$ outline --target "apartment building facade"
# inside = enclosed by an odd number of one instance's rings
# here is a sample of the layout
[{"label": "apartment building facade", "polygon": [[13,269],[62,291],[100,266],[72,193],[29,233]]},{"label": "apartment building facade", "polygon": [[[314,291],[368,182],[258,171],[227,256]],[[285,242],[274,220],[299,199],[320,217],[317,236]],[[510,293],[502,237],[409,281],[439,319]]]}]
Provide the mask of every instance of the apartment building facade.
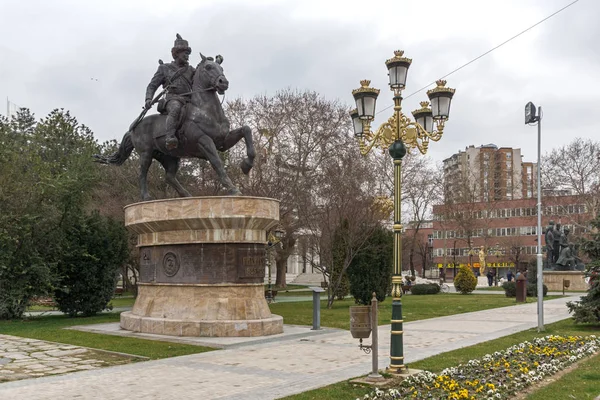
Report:
[{"label": "apartment building facade", "polygon": [[[508,269],[525,268],[537,255],[537,200],[535,197],[489,202],[481,202],[433,206],[432,239],[433,254],[432,262],[436,268],[447,267],[447,276],[451,278],[460,266],[469,266],[477,273],[480,266],[479,250],[483,247],[487,266],[498,269],[498,277],[505,276]],[[561,224],[562,228],[569,228],[571,242],[586,234],[589,222],[593,217],[577,196],[547,196],[542,198],[542,242],[544,238],[544,233],[550,221]]]},{"label": "apartment building facade", "polygon": [[494,144],[488,144],[477,147],[472,145],[446,159],[443,161],[444,169],[445,195],[447,200],[454,203],[510,200],[535,197],[537,167],[536,163],[522,161],[521,149],[506,147],[499,147]]}]

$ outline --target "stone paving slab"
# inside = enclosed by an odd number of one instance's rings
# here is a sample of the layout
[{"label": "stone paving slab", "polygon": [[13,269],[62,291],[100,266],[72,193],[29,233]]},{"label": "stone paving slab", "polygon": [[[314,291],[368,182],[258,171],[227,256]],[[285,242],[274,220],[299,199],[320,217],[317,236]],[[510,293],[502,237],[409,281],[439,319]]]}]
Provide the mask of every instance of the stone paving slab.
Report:
[{"label": "stone paving slab", "polygon": [[312,330],[312,327],[293,325],[284,325],[284,333],[258,337],[183,337],[162,335],[138,332],[134,332],[121,329],[119,321],[113,323],[108,323],[72,326],[66,329],[120,336],[163,341],[202,346],[220,349],[258,344],[284,340],[289,340],[327,333],[334,332],[347,332],[340,329],[330,328],[323,328],[319,330]]},{"label": "stone paving slab", "polygon": [[[80,372],[57,376],[0,384],[0,399],[29,400],[80,399],[167,399],[264,400],[275,399],[306,391],[368,373],[371,369],[371,356],[363,353],[358,347],[358,343],[346,330],[305,337],[228,348],[223,350]],[[406,323],[404,343],[406,363],[528,329],[537,326],[536,303],[529,304]],[[570,317],[564,303],[574,299],[562,298],[544,302],[545,324]],[[388,362],[390,325],[379,327],[380,349],[379,366],[384,369]],[[477,321],[502,321],[506,324],[495,332],[484,329]],[[455,328],[462,326],[463,332]]]},{"label": "stone paving slab", "polygon": [[76,346],[5,335],[0,335],[0,383],[19,380],[93,369],[122,364],[131,362],[135,357],[120,355]]}]

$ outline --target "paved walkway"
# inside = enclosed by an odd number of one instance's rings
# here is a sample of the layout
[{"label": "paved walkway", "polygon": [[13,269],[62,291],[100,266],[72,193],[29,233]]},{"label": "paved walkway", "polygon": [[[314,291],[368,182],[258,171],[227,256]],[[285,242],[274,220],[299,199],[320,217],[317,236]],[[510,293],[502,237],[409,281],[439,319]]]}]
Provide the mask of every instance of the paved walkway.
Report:
[{"label": "paved walkway", "polygon": [[82,347],[0,334],[0,382],[20,380],[51,375],[63,374],[76,371],[97,369],[108,366],[128,363],[133,358],[119,354],[93,350]]},{"label": "paved walkway", "polygon": [[[357,340],[352,339],[349,332],[337,330],[310,331],[308,327],[295,329],[305,329],[306,335],[279,335],[268,340],[240,342],[223,350],[154,361],[150,361],[95,370],[0,384],[0,399],[22,400],[85,399],[177,399],[262,400],[275,399],[309,390],[365,374],[371,371],[371,357],[359,350]],[[536,303],[519,305],[406,323],[404,341],[406,362],[410,363],[434,355],[507,335],[537,326]],[[545,323],[551,323],[570,317],[564,303],[574,298],[561,298],[544,302]],[[380,349],[380,368],[384,368],[388,363],[390,325],[379,327]],[[213,343],[223,342],[216,338]]]}]

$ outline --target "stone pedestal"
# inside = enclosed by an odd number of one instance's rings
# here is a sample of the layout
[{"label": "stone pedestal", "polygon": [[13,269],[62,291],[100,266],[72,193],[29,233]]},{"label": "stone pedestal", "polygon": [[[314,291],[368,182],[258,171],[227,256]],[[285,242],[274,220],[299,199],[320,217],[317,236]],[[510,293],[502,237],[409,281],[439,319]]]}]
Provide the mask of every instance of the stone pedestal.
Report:
[{"label": "stone pedestal", "polygon": [[549,271],[543,270],[543,280],[549,291],[563,291],[563,280],[569,280],[571,285],[565,290],[587,290],[588,286],[586,282],[584,273],[580,271]]},{"label": "stone pedestal", "polygon": [[264,336],[283,332],[283,317],[271,314],[264,295],[264,282],[266,254],[265,244],[266,234],[279,221],[279,202],[273,199],[233,196],[171,199],[138,203],[125,207],[125,226],[137,234],[140,253],[140,279],[137,298],[132,311],[121,313],[121,328],[137,332],[182,336]]}]

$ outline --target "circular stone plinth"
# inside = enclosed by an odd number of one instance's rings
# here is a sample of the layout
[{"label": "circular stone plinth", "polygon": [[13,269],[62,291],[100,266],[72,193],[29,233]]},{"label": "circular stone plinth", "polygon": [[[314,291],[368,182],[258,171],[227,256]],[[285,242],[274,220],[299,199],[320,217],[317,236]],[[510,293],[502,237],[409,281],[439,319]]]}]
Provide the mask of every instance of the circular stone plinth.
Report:
[{"label": "circular stone plinth", "polygon": [[132,311],[121,313],[121,328],[130,331],[175,336],[228,337],[250,337],[271,335],[283,332],[283,317],[272,314],[265,299],[263,284],[219,284],[215,285],[195,284],[179,284],[139,283],[138,294]]},{"label": "circular stone plinth", "polygon": [[200,321],[186,320],[177,320],[162,318],[143,317],[134,315],[130,312],[122,312],[120,318],[120,325],[122,329],[136,332],[175,336],[214,337],[250,337],[265,336],[283,333],[283,317],[271,314],[269,318],[257,320],[204,320]]}]

